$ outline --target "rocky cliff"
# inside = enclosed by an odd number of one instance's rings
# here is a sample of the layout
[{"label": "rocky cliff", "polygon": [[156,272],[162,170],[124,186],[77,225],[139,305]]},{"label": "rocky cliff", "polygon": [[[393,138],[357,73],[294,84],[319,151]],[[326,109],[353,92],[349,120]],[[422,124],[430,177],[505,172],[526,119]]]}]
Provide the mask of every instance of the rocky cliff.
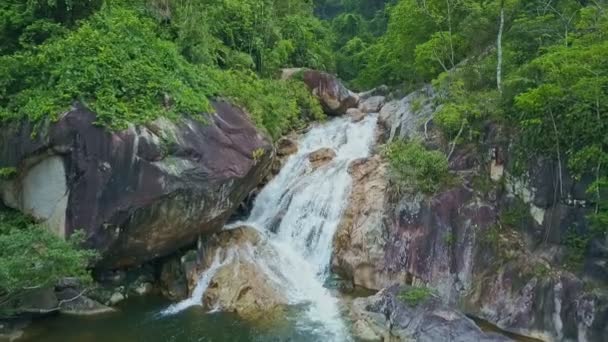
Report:
[{"label": "rocky cliff", "polygon": [[[590,238],[589,247],[573,251],[568,241],[573,232],[580,236],[590,236],[586,216],[590,209],[585,197],[586,180],[576,181],[565,175],[561,184],[557,179],[557,165],[549,160],[536,160],[522,173],[515,173],[509,137],[496,124],[488,123],[480,146],[465,145],[457,147],[450,157],[450,170],[458,180],[457,184],[430,196],[416,191],[398,192],[392,184],[386,165],[380,156],[356,162],[351,165],[354,184],[350,202],[335,238],[332,269],[358,286],[379,290],[397,284],[427,286],[433,289],[444,302],[470,315],[485,319],[505,330],[549,341],[573,340],[584,341],[604,341],[608,339],[608,298],[605,289],[608,284],[606,273],[607,241],[600,238]],[[449,155],[450,147],[433,126],[433,90],[427,88],[401,99],[387,102],[380,110],[380,134],[384,140],[419,138],[429,147],[442,149]],[[573,253],[577,253],[577,265],[572,265]]]}]

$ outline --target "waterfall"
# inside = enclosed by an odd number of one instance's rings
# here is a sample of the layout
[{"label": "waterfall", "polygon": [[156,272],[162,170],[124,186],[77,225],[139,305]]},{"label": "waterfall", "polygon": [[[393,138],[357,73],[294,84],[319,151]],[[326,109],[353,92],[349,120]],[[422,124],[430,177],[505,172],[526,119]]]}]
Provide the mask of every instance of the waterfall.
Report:
[{"label": "waterfall", "polygon": [[[272,250],[255,252],[245,251],[247,255],[254,256],[256,264],[288,299],[290,304],[303,304],[306,308],[306,317],[298,325],[303,329],[312,329],[329,341],[345,341],[350,339],[341,317],[338,300],[323,285],[329,273],[333,237],[348,201],[352,180],[347,170],[352,161],[369,156],[374,140],[377,115],[370,115],[356,124],[347,117],[338,118],[314,127],[298,140],[298,152],[289,157],[281,171],[258,195],[248,219],[244,222],[237,222],[225,228],[229,229],[243,225],[251,226],[261,232]],[[168,308],[167,313],[174,313],[192,305],[200,305],[201,297],[214,274],[226,261],[215,260],[212,266],[202,274],[192,298]],[[337,153],[333,160],[315,170],[309,161],[309,154],[323,148],[331,148]]]},{"label": "waterfall", "polygon": [[161,315],[173,315],[193,306],[201,305],[201,299],[213,277],[221,267],[230,263],[234,258],[237,252],[233,250],[229,250],[225,259],[221,260],[221,251],[219,248],[209,268],[201,274],[197,282],[197,284],[190,298],[184,300],[170,306],[161,312]]}]

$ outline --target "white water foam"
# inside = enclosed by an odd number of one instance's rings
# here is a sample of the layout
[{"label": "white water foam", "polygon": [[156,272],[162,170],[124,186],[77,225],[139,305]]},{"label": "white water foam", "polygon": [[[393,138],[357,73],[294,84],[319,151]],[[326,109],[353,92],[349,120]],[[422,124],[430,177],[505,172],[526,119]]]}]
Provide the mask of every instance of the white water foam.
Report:
[{"label": "white water foam", "polygon": [[202,298],[212,278],[222,266],[229,264],[234,258],[235,254],[235,250],[228,250],[227,257],[222,260],[221,255],[221,249],[218,249],[213,261],[209,268],[201,274],[197,282],[197,284],[190,298],[184,300],[170,306],[161,312],[161,315],[172,315],[194,306],[202,306]]}]

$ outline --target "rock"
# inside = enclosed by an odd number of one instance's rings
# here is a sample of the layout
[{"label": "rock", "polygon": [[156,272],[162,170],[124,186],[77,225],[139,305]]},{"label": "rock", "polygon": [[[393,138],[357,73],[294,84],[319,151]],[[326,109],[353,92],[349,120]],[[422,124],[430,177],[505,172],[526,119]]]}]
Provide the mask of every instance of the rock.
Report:
[{"label": "rock", "polygon": [[282,80],[286,80],[294,78],[295,75],[297,74],[304,73],[302,72],[306,69],[302,68],[286,68],[282,70],[281,77]]},{"label": "rock", "polygon": [[124,299],[125,301],[125,297],[122,293],[118,292],[115,292],[110,298],[109,302],[110,306],[114,306],[123,301]]},{"label": "rock", "polygon": [[389,94],[390,90],[387,85],[382,85],[365,92],[363,92],[358,94],[361,100],[365,100],[371,97],[376,96],[386,96]]},{"label": "rock", "polygon": [[144,296],[149,294],[153,292],[154,288],[153,284],[148,282],[144,282],[146,283],[142,283],[134,289],[134,292],[137,294],[141,296]]},{"label": "rock", "polygon": [[336,157],[336,153],[333,149],[329,148],[323,148],[313,152],[309,156],[309,160],[311,164],[313,169],[317,169],[322,166],[325,165],[331,161]]},{"label": "rock", "polygon": [[399,100],[395,100],[385,103],[382,107],[379,114],[379,124],[385,128],[386,132],[386,140],[389,142],[398,137],[403,139],[420,138],[426,138],[424,126],[427,126],[427,131],[435,110],[433,99],[435,95],[433,88],[428,85],[423,88],[410,94]]},{"label": "rock", "polygon": [[73,288],[67,288],[56,292],[57,297],[60,301],[59,310],[62,314],[79,315],[85,315],[85,316],[109,313],[115,311],[115,310],[96,301],[84,295],[83,290],[79,291]]},{"label": "rock", "polygon": [[366,99],[359,104],[359,109],[364,113],[376,113],[380,112],[380,111],[383,106],[385,102],[385,97],[383,96],[373,96]]},{"label": "rock", "polygon": [[293,69],[288,69],[283,71],[283,77],[286,79],[298,76],[301,77],[304,82],[315,96],[319,99],[324,110],[329,115],[336,116],[343,115],[347,109],[357,107],[359,100],[359,96],[346,88],[341,81],[334,76],[320,71],[304,69],[297,70]]},{"label": "rock", "polygon": [[184,299],[188,297],[188,281],[185,270],[183,268],[179,258],[176,255],[164,262],[161,268],[160,278],[161,292],[167,298],[175,301]]},{"label": "rock", "polygon": [[571,274],[565,272],[539,268],[538,263],[532,256],[519,256],[500,268],[487,268],[476,277],[475,286],[465,301],[465,308],[472,314],[494,323],[503,330],[547,341],[577,340],[582,341],[605,341],[608,336],[607,320],[608,314],[608,296],[600,292],[586,293],[583,282]]},{"label": "rock", "polygon": [[87,238],[86,244],[101,252],[99,267],[111,269],[130,267],[171,253],[194,242],[201,233],[208,234],[220,230],[237,206],[263,178],[268,170],[272,154],[272,146],[269,140],[260,134],[244,111],[226,102],[218,101],[212,103],[216,111],[204,121],[188,118],[173,122],[162,118],[147,124],[113,132],[95,125],[95,114],[80,104],[76,104],[56,122],[40,126],[33,140],[34,127],[28,122],[3,124],[0,128],[0,159],[5,167],[18,167],[18,177],[0,183],[0,196],[5,204],[33,216],[59,236],[68,236],[78,229],[83,229]]},{"label": "rock", "polygon": [[[287,300],[277,289],[278,284],[273,282],[260,267],[256,262],[259,253],[271,252],[257,230],[247,227],[241,227],[216,234],[209,242],[205,249],[205,259],[208,263],[207,270],[200,270],[209,272],[211,264],[221,265],[211,277],[208,287],[203,297],[203,303],[206,308],[234,312],[246,320],[270,322],[284,318]],[[200,272],[190,275],[190,289],[194,288]]]},{"label": "rock", "polygon": [[288,300],[278,293],[270,281],[256,264],[242,260],[236,260],[221,268],[212,279],[203,300],[207,308],[219,308],[223,311],[229,311],[237,313],[240,317],[248,320],[257,321],[261,320],[270,321],[281,318],[280,316],[285,314],[284,310]]},{"label": "rock", "polygon": [[346,208],[335,234],[332,261],[332,271],[352,281],[355,285],[371,289],[380,289],[386,284],[390,283],[390,279],[384,279],[385,274],[382,270],[384,254],[383,249],[386,242],[384,236],[385,226],[383,221],[384,217],[384,207],[387,203],[387,191],[389,187],[386,164],[378,157],[356,160],[349,167],[349,172],[353,179],[352,191]]},{"label": "rock", "polygon": [[373,297],[355,299],[353,304],[352,313],[355,324],[354,332],[363,340],[380,341],[415,341],[420,342],[455,341],[465,342],[472,341],[511,341],[509,338],[491,333],[485,333],[470,319],[463,314],[442,304],[440,300],[430,297],[415,305],[410,305],[397,297],[403,288],[396,286],[383,290]]},{"label": "rock", "polygon": [[31,291],[14,302],[3,303],[3,309],[11,311],[17,314],[27,314],[36,316],[39,315],[45,315],[59,311],[59,301],[52,287],[48,287],[46,288],[42,288]]},{"label": "rock", "polygon": [[277,143],[277,155],[280,157],[284,157],[297,153],[298,149],[298,145],[297,144],[294,140],[288,138],[282,137]]},{"label": "rock", "polygon": [[383,338],[381,334],[377,333],[374,329],[371,324],[364,320],[361,319],[354,322],[352,329],[353,329],[353,335],[357,337],[357,339],[366,342],[383,342]]},{"label": "rock", "polygon": [[351,117],[352,122],[359,122],[363,120],[365,118],[366,114],[357,108],[351,108],[347,110],[346,114],[350,117]]}]

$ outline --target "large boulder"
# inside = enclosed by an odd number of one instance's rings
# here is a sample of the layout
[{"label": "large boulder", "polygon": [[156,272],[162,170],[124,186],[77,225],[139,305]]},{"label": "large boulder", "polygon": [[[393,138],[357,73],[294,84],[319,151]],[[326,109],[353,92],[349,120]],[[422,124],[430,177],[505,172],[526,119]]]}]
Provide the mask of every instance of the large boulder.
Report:
[{"label": "large boulder", "polygon": [[267,242],[258,231],[252,228],[243,226],[235,229],[221,232],[213,236],[205,248],[204,265],[197,272],[189,275],[192,290],[200,280],[200,274],[209,277],[207,288],[203,295],[202,302],[206,308],[224,311],[234,312],[246,320],[270,322],[279,319],[284,316],[288,300],[278,289],[279,285],[269,278],[259,261],[263,259],[260,254],[273,253]]},{"label": "large boulder", "polygon": [[301,78],[313,94],[319,99],[324,110],[328,115],[337,116],[345,114],[348,108],[357,108],[359,101],[359,96],[348,89],[344,85],[336,76],[323,72],[315,70],[303,69],[285,69],[282,76],[284,79],[295,78]]},{"label": "large boulder", "polygon": [[392,286],[371,297],[355,299],[352,306],[355,335],[360,339],[366,341],[416,341],[420,342],[451,341],[459,341],[463,342],[474,341],[512,341],[508,338],[494,333],[485,333],[470,319],[462,313],[444,305],[435,297],[420,298],[419,302],[409,303],[401,298],[401,292],[409,289],[396,286]]},{"label": "large boulder", "polygon": [[383,96],[373,96],[364,100],[359,104],[359,108],[362,112],[367,113],[377,113],[381,110],[385,103],[385,97]]},{"label": "large boulder", "polygon": [[219,101],[213,103],[216,112],[208,116],[204,120],[184,117],[174,122],[162,118],[144,125],[132,126],[125,130],[113,132],[95,125],[95,114],[77,103],[56,122],[36,127],[28,122],[5,124],[0,131],[0,167],[17,167],[18,175],[9,180],[0,181],[0,194],[5,204],[33,216],[59,236],[68,236],[76,230],[84,229],[87,245],[98,250],[102,256],[99,266],[113,268],[132,266],[173,252],[177,249],[193,243],[199,235],[219,230],[244,198],[266,174],[273,152],[271,142],[258,132],[244,111],[226,102]]}]

